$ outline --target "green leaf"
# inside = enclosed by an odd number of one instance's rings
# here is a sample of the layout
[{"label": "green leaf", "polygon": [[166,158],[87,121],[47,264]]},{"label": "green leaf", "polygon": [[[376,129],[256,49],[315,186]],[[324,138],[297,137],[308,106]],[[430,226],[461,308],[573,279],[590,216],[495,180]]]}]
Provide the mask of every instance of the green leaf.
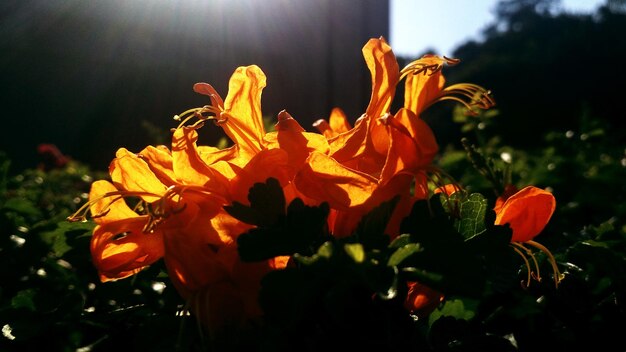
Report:
[{"label": "green leaf", "polygon": [[37,293],[35,289],[27,289],[19,291],[12,299],[11,304],[12,308],[16,309],[23,308],[33,312],[36,311],[35,303],[34,302],[34,298]]},{"label": "green leaf", "polygon": [[452,317],[457,319],[466,320],[471,320],[475,316],[478,307],[479,301],[474,299],[450,299],[445,301],[443,305],[436,310],[431,313],[429,317],[429,325],[431,325],[436,321],[442,317]]},{"label": "green leaf", "polygon": [[409,243],[397,249],[390,257],[387,263],[388,266],[397,266],[403,261],[410,256],[422,250],[422,249],[419,243]]},{"label": "green leaf", "polygon": [[96,224],[89,222],[68,222],[64,221],[58,223],[56,228],[54,230],[41,233],[42,240],[50,245],[55,256],[60,257],[73,248],[67,243],[68,236],[78,236],[87,232],[91,232]]},{"label": "green leaf", "polygon": [[473,193],[464,201],[460,205],[460,218],[456,224],[458,232],[462,234],[467,239],[471,238],[485,231],[485,215],[488,203],[486,199],[480,193]]},{"label": "green leaf", "polygon": [[463,236],[457,232],[454,223],[443,208],[439,193],[428,201],[424,200],[415,203],[409,216],[402,221],[400,232],[411,234],[411,242],[420,244],[421,249],[403,260],[402,266],[416,268],[415,272],[404,273],[433,288],[448,294],[458,294],[472,296],[480,296],[483,292],[486,283],[481,259],[475,252],[471,251]]},{"label": "green leaf", "polygon": [[473,193],[469,195],[464,191],[458,191],[447,197],[441,197],[442,205],[455,219],[455,226],[457,230],[464,238],[468,239],[485,231],[485,216],[488,203],[482,194],[477,193]]}]

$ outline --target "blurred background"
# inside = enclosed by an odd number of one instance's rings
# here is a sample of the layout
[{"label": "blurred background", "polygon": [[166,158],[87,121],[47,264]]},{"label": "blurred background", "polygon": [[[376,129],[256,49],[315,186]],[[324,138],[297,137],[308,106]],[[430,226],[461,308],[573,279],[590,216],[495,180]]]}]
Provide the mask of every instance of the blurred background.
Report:
[{"label": "blurred background", "polygon": [[[460,58],[463,64],[445,71],[450,82],[472,81],[491,89],[505,117],[494,124],[512,144],[525,144],[536,131],[550,128],[575,129],[583,113],[606,119],[615,130],[624,126],[621,93],[626,71],[621,68],[626,51],[623,0],[534,0],[482,1],[478,4],[461,1],[426,2],[403,0],[371,0],[317,1],[255,0],[173,1],[164,0],[87,2],[77,0],[61,1],[1,1],[0,7],[0,76],[3,136],[0,147],[12,160],[14,172],[38,164],[37,144],[54,143],[64,154],[103,170],[121,145],[137,152],[147,144],[168,143],[168,129],[174,125],[170,117],[189,108],[206,104],[206,99],[192,92],[194,82],[210,82],[225,98],[228,79],[238,65],[258,64],[269,77],[262,101],[264,114],[272,117],[285,108],[308,129],[317,118],[327,117],[332,108],[339,105],[354,120],[363,112],[369,100],[370,80],[360,49],[370,37],[386,37],[403,63],[429,52]],[[430,119],[443,145],[459,139],[449,116],[450,105],[436,109],[448,110]],[[205,129],[203,143],[214,143],[221,133]]]},{"label": "blurred background", "polygon": [[[35,164],[37,143],[53,143],[70,156],[100,168],[106,168],[117,148],[123,146],[136,151],[151,143],[167,143],[173,116],[192,107],[205,105],[209,100],[193,92],[192,87],[195,82],[209,82],[226,98],[229,77],[238,66],[256,64],[268,75],[268,86],[263,93],[263,113],[271,118],[285,108],[307,128],[316,119],[327,116],[333,106],[340,103],[351,116],[359,116],[369,98],[369,74],[362,59],[361,48],[370,37],[389,36],[389,2],[372,0],[322,1],[249,0],[181,1],[154,0],[138,1],[115,0],[99,2],[71,0],[67,1],[6,1],[0,4],[2,15],[0,35],[2,104],[7,138],[3,138],[0,150],[6,150],[18,168]],[[209,143],[222,134],[205,129],[204,142]]]}]

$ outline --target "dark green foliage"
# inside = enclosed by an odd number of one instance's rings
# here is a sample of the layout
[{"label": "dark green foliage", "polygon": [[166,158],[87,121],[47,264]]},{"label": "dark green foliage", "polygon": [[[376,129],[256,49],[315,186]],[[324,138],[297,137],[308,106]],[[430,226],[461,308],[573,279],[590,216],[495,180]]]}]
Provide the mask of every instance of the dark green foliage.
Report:
[{"label": "dark green foliage", "polygon": [[250,207],[234,201],[232,206],[225,207],[226,211],[233,216],[242,221],[257,226],[238,237],[238,250],[243,261],[259,261],[282,255],[290,255],[294,253],[311,253],[313,245],[324,240],[325,221],[329,211],[328,205],[324,203],[318,207],[307,206],[299,199],[293,200],[285,210],[285,199],[277,179],[269,178],[266,183],[256,183],[250,190],[248,198],[250,202]]},{"label": "dark green foliage", "polygon": [[[73,351],[90,345],[92,351],[135,350],[176,351],[202,350],[203,346],[194,319],[175,316],[184,303],[162,273],[164,268],[160,263],[131,279],[101,284],[91,260],[89,244],[94,223],[71,223],[64,220],[83,203],[91,181],[105,176],[73,161],[64,168],[47,171],[27,170],[10,178],[7,172],[9,161],[3,156],[0,160],[0,252],[0,324],[4,332],[0,339],[0,351],[34,351],[43,349],[51,351]],[[153,289],[153,283],[167,285],[163,291]]]}]

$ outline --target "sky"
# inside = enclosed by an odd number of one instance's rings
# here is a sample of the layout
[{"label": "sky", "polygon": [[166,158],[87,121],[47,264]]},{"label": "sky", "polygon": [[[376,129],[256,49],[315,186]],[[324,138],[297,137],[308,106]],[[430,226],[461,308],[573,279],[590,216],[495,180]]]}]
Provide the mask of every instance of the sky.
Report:
[{"label": "sky", "polygon": [[[451,56],[454,48],[470,39],[479,40],[482,29],[495,20],[493,10],[498,0],[390,0],[391,7],[390,12],[390,36],[389,40],[396,55],[403,56],[416,56],[422,54],[428,49],[435,49],[434,54]],[[599,0],[561,0],[561,4],[566,11],[573,12],[592,12],[605,1]]]}]

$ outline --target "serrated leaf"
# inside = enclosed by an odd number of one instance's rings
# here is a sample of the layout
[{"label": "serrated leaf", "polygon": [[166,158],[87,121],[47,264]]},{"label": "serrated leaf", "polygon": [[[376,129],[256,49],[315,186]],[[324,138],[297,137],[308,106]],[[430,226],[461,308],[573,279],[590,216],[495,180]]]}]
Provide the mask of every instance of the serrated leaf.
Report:
[{"label": "serrated leaf", "polygon": [[397,249],[390,257],[387,263],[388,266],[396,266],[403,262],[407,258],[412,255],[422,250],[421,246],[417,243],[409,243]]},{"label": "serrated leaf", "polygon": [[318,207],[305,205],[301,199],[297,198],[288,205],[286,215],[273,224],[255,228],[239,236],[237,240],[240,257],[245,261],[256,261],[268,259],[281,255],[292,255],[297,252],[306,255],[311,253],[312,248],[323,240],[326,235],[326,221],[329,211],[328,203],[323,203]]},{"label": "serrated leaf", "polygon": [[435,289],[446,293],[470,296],[478,296],[482,295],[486,282],[484,276],[482,262],[479,256],[471,250],[462,235],[457,232],[453,221],[446,212],[438,195],[434,195],[429,201],[423,200],[415,203],[409,216],[402,221],[400,231],[411,234],[411,242],[418,243],[424,249],[405,259],[403,265],[417,268],[414,273],[406,272],[406,275]]},{"label": "serrated leaf", "polygon": [[229,206],[224,207],[225,211],[234,217],[246,223],[258,226],[270,226],[279,221],[285,216],[285,207],[286,201],[280,183],[275,178],[268,178],[265,183],[255,183],[250,189],[248,194],[249,206],[236,202]]}]

